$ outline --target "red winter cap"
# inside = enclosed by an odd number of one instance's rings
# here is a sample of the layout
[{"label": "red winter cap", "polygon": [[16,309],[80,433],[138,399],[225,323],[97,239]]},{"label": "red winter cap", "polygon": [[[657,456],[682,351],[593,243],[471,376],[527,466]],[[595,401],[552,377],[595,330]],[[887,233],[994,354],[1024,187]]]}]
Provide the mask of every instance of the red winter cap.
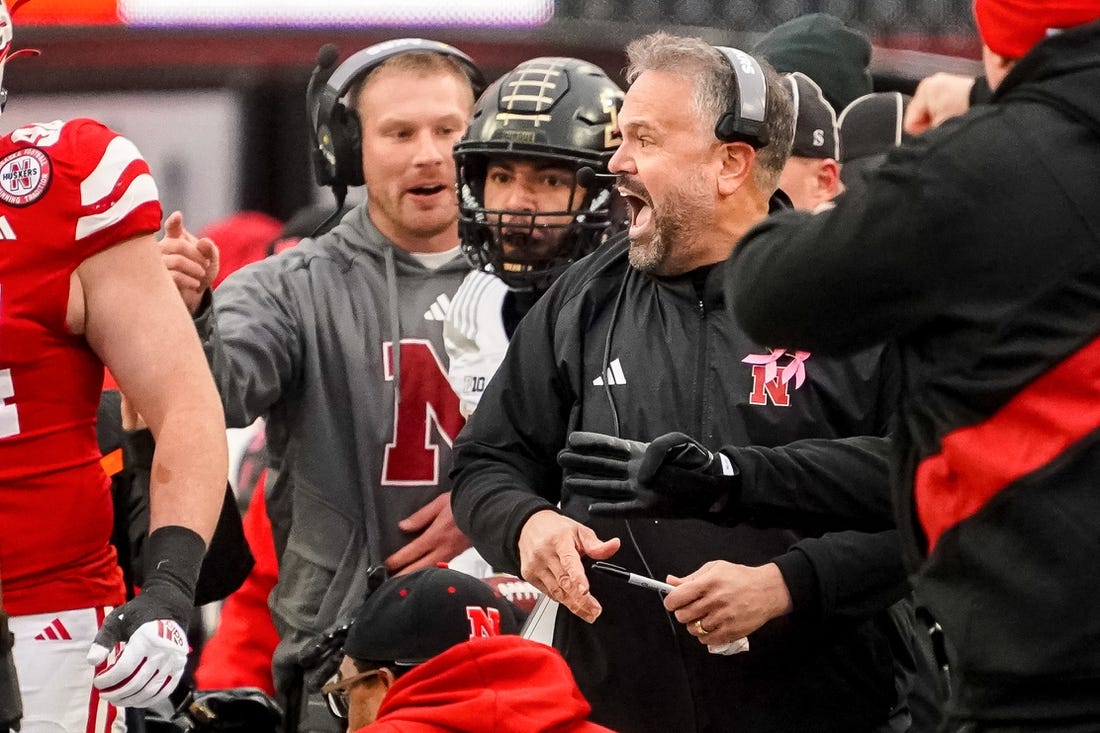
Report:
[{"label": "red winter cap", "polygon": [[994,52],[1007,58],[1020,58],[1047,35],[1049,29],[1061,30],[1084,24],[1100,18],[1100,0],[975,0],[974,11],[978,29],[984,43]]}]

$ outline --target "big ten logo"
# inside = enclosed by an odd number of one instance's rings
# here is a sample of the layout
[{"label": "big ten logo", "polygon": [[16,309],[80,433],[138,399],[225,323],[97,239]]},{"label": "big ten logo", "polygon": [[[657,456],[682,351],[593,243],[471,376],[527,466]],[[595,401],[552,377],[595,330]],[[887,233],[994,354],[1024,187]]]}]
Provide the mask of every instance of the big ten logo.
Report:
[{"label": "big ten logo", "polygon": [[501,615],[499,609],[474,606],[466,606],[466,613],[470,626],[470,639],[496,636],[500,635],[501,621]]},{"label": "big ten logo", "polygon": [[487,382],[487,378],[483,376],[478,377],[472,376],[466,376],[463,381],[463,392],[467,394],[483,392],[485,389]]},{"label": "big ten logo", "polygon": [[[400,343],[401,372],[399,382],[400,394],[394,399],[393,440],[385,446],[382,474],[382,485],[424,486],[438,484],[441,477],[439,447],[436,436],[451,447],[465,421],[460,411],[460,402],[450,385],[443,364],[430,341],[419,339],[402,339]],[[393,342],[383,342],[382,347],[386,382],[394,379]]]},{"label": "big ten logo", "polygon": [[752,381],[752,389],[749,396],[749,405],[766,405],[770,403],[779,407],[789,407],[791,402],[790,388],[793,381],[794,389],[801,388],[806,378],[805,362],[810,356],[809,352],[797,351],[792,354],[784,349],[776,349],[767,354],[750,354],[741,361],[751,365]]}]

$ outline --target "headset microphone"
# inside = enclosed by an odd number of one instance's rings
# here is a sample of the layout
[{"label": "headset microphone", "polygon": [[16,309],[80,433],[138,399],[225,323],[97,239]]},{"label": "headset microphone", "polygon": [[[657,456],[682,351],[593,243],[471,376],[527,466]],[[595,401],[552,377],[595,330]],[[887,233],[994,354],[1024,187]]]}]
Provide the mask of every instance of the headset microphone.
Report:
[{"label": "headset microphone", "polygon": [[600,178],[613,180],[618,178],[617,174],[603,173],[597,173],[591,166],[582,166],[577,170],[576,177],[576,182],[581,186],[587,189],[597,182]]},{"label": "headset microphone", "polygon": [[318,143],[316,128],[316,124],[318,108],[316,88],[318,78],[322,72],[326,71],[334,66],[338,58],[339,54],[337,47],[331,43],[325,43],[318,51],[316,57],[316,64],[309,79],[306,92],[306,105],[307,119],[310,124],[310,139],[313,157],[319,156],[323,154]]}]

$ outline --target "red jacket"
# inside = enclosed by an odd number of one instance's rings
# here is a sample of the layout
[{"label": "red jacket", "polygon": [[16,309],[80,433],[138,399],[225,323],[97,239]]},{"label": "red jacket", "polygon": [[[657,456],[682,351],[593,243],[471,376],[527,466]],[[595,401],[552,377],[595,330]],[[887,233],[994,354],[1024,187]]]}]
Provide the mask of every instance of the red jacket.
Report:
[{"label": "red jacket", "polygon": [[437,731],[463,732],[532,733],[543,731],[558,733],[605,733],[610,730],[586,720],[591,708],[581,694],[563,658],[551,647],[512,635],[502,635],[458,644],[399,678],[384,698],[375,722],[362,728],[358,733],[427,733]]}]

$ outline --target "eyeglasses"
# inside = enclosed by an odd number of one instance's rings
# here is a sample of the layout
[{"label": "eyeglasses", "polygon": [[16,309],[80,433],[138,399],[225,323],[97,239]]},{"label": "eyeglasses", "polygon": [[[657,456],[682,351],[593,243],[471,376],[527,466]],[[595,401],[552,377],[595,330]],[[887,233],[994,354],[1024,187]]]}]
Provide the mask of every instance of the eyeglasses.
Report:
[{"label": "eyeglasses", "polygon": [[343,679],[335,678],[321,688],[321,692],[328,706],[330,713],[340,720],[347,720],[349,715],[349,690],[356,685],[380,674],[384,668],[379,668],[365,671]]}]

